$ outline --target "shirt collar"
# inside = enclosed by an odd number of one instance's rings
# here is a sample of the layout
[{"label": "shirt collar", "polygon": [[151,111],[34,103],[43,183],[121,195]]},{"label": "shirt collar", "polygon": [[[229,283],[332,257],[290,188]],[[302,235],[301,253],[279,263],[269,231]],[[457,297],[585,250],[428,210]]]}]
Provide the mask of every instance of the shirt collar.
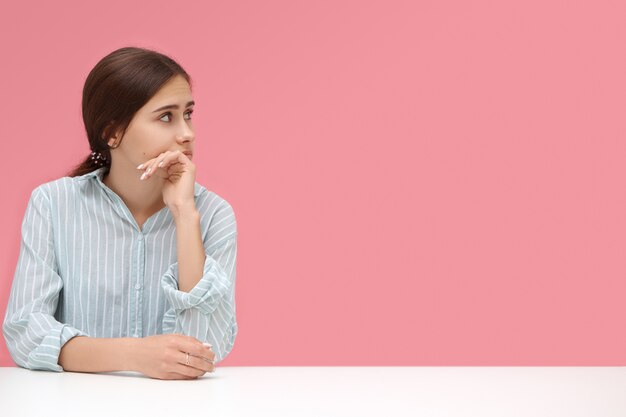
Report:
[{"label": "shirt collar", "polygon": [[[93,179],[102,187],[108,188],[102,181],[104,174],[109,168],[107,167],[101,167],[97,169],[84,175],[83,174],[83,178]],[[200,195],[201,191],[201,187],[196,181],[194,184],[194,196],[196,197]]]}]

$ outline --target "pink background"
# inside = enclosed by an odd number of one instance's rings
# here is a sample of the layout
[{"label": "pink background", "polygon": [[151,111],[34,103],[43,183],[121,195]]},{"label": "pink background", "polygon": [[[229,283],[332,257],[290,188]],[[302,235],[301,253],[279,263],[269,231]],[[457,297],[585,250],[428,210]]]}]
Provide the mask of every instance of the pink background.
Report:
[{"label": "pink background", "polygon": [[[3,198],[0,243],[0,314],[4,315],[19,251],[20,225],[32,188],[61,176],[89,152],[81,117],[81,92],[86,75],[101,57],[122,46],[150,47],[177,59],[194,79],[197,181],[229,200],[237,213],[239,236],[237,296],[239,335],[225,365],[626,365],[626,139],[626,34],[624,2],[616,1],[285,1],[200,1],[10,2],[3,6],[0,22],[4,53],[0,77],[3,150],[0,163]],[[0,365],[13,365],[3,340],[0,344]]]}]

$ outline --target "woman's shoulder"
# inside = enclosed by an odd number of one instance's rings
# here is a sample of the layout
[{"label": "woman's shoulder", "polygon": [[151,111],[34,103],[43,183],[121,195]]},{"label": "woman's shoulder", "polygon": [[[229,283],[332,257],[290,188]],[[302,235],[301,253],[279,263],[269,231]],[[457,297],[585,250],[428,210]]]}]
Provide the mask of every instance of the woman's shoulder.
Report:
[{"label": "woman's shoulder", "polygon": [[68,177],[63,177],[57,179],[41,183],[32,189],[31,193],[31,197],[40,196],[40,195],[49,200],[53,199],[55,197],[59,197],[64,196],[69,192],[73,191],[74,187],[70,178]]},{"label": "woman's shoulder", "polygon": [[97,174],[93,172],[80,176],[73,177],[65,176],[44,182],[37,186],[33,189],[31,195],[43,195],[51,201],[57,201],[69,198],[84,191],[88,186],[90,178]]}]

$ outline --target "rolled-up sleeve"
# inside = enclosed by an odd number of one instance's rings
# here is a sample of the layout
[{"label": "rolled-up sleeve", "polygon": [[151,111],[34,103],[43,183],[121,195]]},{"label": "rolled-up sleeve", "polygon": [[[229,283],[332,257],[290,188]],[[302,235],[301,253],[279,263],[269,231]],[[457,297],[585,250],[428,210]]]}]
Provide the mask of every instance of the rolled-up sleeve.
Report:
[{"label": "rolled-up sleeve", "polygon": [[[163,333],[179,333],[191,336],[203,342],[211,343],[216,356],[216,363],[225,358],[233,348],[238,329],[236,318],[235,299],[236,263],[237,255],[237,235],[234,214],[229,207],[230,215],[220,222],[220,234],[207,233],[207,236],[219,235],[219,241],[207,237],[204,241],[206,257],[203,268],[203,275],[195,287],[188,292],[178,290],[178,262],[171,265],[161,279],[161,284],[170,307],[163,318]],[[228,234],[224,235],[225,230]]]},{"label": "rolled-up sleeve", "polygon": [[34,189],[30,197],[22,224],[22,237],[19,256],[3,324],[3,333],[9,353],[18,366],[29,369],[62,372],[63,368],[57,363],[62,346],[75,336],[88,336],[87,334],[71,326],[57,321],[54,317],[57,308],[59,295],[64,285],[56,266],[53,234],[50,218],[49,198],[41,186]]}]

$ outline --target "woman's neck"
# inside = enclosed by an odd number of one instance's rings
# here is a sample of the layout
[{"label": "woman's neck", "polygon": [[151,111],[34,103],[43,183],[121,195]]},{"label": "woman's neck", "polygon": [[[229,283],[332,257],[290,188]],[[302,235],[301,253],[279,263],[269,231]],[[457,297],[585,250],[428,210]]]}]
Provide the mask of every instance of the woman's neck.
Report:
[{"label": "woman's neck", "polygon": [[146,180],[139,180],[140,176],[143,171],[136,170],[133,166],[134,171],[123,170],[112,165],[108,172],[105,172],[102,180],[104,184],[114,192],[121,198],[135,218],[147,218],[161,209],[165,206],[162,195],[162,185],[164,180],[156,175],[152,176]]}]

